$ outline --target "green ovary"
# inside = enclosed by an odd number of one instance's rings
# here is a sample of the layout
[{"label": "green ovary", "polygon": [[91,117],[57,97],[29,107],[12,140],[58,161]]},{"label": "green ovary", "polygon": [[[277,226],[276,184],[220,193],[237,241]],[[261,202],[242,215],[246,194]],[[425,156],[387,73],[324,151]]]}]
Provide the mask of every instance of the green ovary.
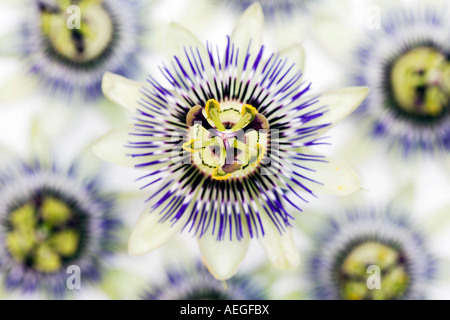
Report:
[{"label": "green ovary", "polygon": [[77,63],[87,62],[97,58],[108,48],[113,36],[114,27],[111,18],[102,5],[103,0],[83,0],[79,1],[67,0],[57,0],[58,6],[41,9],[41,25],[43,34],[48,40],[51,46],[56,53],[65,58]]},{"label": "green ovary", "polygon": [[58,271],[62,266],[64,259],[69,259],[74,257],[78,250],[80,243],[80,236],[79,231],[74,229],[73,218],[73,212],[69,205],[54,197],[48,196],[39,201],[31,201],[21,206],[13,211],[9,214],[9,230],[6,237],[6,241],[9,253],[16,262],[23,264],[35,270],[46,273],[50,273]]},{"label": "green ovary", "polygon": [[[267,119],[251,106],[230,102],[220,105],[216,100],[209,100],[204,108],[199,106],[193,107],[187,116],[187,123],[190,128],[190,134],[189,141],[183,145],[183,149],[192,152],[192,162],[199,165],[204,172],[216,180],[225,180],[252,172],[260,162],[265,153],[267,145],[267,131],[269,127]],[[212,133],[211,129],[216,130],[216,134]]]},{"label": "green ovary", "polygon": [[[348,300],[360,300],[364,299],[377,300],[388,300],[401,298],[405,293],[409,284],[410,278],[406,268],[405,262],[401,260],[401,256],[398,250],[384,244],[376,242],[367,242],[357,246],[346,255],[340,267],[338,279],[341,298]],[[374,273],[368,271],[368,266],[378,266],[381,273],[380,276],[380,289],[372,288],[368,288],[367,281]]]},{"label": "green ovary", "polygon": [[421,47],[409,51],[396,61],[391,71],[391,83],[395,100],[398,106],[402,111],[415,116],[438,117],[444,113],[450,104],[450,62],[444,54],[435,49],[426,47]]}]

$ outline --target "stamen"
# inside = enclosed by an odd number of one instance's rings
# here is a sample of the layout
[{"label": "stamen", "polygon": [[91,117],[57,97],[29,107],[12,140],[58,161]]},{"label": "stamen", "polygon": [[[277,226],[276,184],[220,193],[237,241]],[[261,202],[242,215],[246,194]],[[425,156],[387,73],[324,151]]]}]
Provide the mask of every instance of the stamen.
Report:
[{"label": "stamen", "polygon": [[[49,40],[51,50],[62,57],[78,63],[88,62],[100,56],[110,45],[114,35],[114,28],[110,14],[106,11],[102,1],[80,0],[75,3],[83,10],[83,17],[80,22],[80,26],[76,28],[70,29],[65,26],[69,18],[66,8],[68,7],[67,1],[59,1],[54,7],[43,3],[38,4],[41,15],[42,34]],[[75,1],[68,1],[70,3]]]},{"label": "stamen", "polygon": [[213,121],[217,129],[221,131],[225,131],[226,129],[222,123],[220,118],[219,116],[220,108],[221,110],[220,105],[216,100],[212,99],[208,100],[205,107],[207,116],[209,118]]}]

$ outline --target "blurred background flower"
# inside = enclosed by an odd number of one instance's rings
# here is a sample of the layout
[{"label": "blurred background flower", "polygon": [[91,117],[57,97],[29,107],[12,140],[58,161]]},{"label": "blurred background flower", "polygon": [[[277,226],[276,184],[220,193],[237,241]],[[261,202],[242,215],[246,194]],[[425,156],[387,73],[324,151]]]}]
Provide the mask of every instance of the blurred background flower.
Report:
[{"label": "blurred background flower", "polygon": [[152,2],[115,0],[84,0],[80,1],[60,0],[28,0],[14,4],[20,8],[20,16],[18,26],[0,39],[0,54],[14,56],[22,61],[19,71],[14,72],[2,86],[0,92],[0,101],[14,97],[21,97],[25,94],[30,94],[35,90],[47,95],[56,96],[66,102],[69,101],[75,104],[81,104],[101,98],[101,78],[106,71],[112,71],[130,77],[136,76],[139,72],[140,60],[146,49],[144,38],[151,36],[148,29],[150,24],[145,14]]},{"label": "blurred background flower", "polygon": [[313,31],[320,44],[346,68],[343,78],[350,85],[365,85],[372,88],[368,98],[357,111],[353,119],[358,132],[344,149],[345,159],[352,163],[362,164],[369,158],[381,153],[395,172],[401,181],[415,179],[416,175],[412,174],[426,157],[432,159],[448,170],[450,163],[448,154],[449,144],[449,126],[448,107],[450,103],[450,71],[449,50],[450,26],[448,19],[450,7],[447,1],[377,1],[365,1],[365,6],[356,11],[359,18],[357,23],[347,16],[326,16],[317,21]]},{"label": "blurred background flower", "polygon": [[[0,263],[1,299],[11,299],[24,298],[31,299],[96,298],[109,298],[118,299],[137,298],[139,288],[142,282],[140,278],[116,264],[126,251],[126,236],[128,232],[122,212],[132,204],[138,195],[128,192],[127,188],[113,185],[113,179],[105,180],[105,174],[107,170],[85,145],[67,145],[63,128],[56,126],[49,132],[43,128],[46,124],[41,113],[33,119],[28,133],[30,137],[24,144],[27,151],[23,154],[8,146],[0,145]],[[86,140],[79,136],[79,141]],[[15,142],[22,142],[16,137]]]},{"label": "blurred background flower", "polygon": [[167,268],[166,278],[158,283],[149,285],[151,286],[141,298],[145,300],[262,300],[266,298],[264,288],[257,284],[250,274],[241,274],[234,277],[225,283],[216,279],[211,275],[203,264],[197,263],[193,268],[185,265],[176,268],[172,267]]},{"label": "blurred background flower", "polygon": [[308,295],[315,299],[338,300],[385,300],[408,299],[423,299],[427,297],[429,287],[436,274],[436,260],[431,253],[426,239],[410,221],[409,215],[388,207],[384,209],[360,209],[351,211],[344,214],[338,214],[322,224],[314,237],[314,250],[308,257],[305,275],[310,285]]},{"label": "blurred background flower", "polygon": [[[111,257],[119,250],[121,224],[117,214],[117,194],[105,189],[99,171],[88,151],[79,152],[77,158],[68,165],[56,155],[51,155],[52,142],[47,140],[42,134],[40,119],[35,118],[28,143],[28,154],[22,158],[5,147],[1,148],[2,152],[0,180],[0,274],[6,292],[13,293],[22,292],[33,297],[63,298],[75,288],[80,290],[82,285],[99,283],[111,264]],[[80,273],[74,279],[73,287],[70,287],[68,278],[72,271]]]},{"label": "blurred background flower", "polygon": [[446,152],[449,148],[449,119],[447,110],[450,103],[450,48],[448,40],[450,36],[450,25],[448,21],[448,12],[444,6],[425,6],[387,9],[383,16],[381,28],[378,32],[368,32],[367,37],[361,40],[356,51],[355,67],[351,76],[354,83],[365,84],[375,89],[361,110],[361,117],[370,120],[366,125],[373,137],[384,140],[387,148],[398,148],[405,157],[418,152]]},{"label": "blurred background flower", "polygon": [[8,290],[21,289],[25,294],[43,290],[51,297],[63,297],[67,290],[68,267],[73,266],[82,270],[83,283],[100,281],[109,256],[117,249],[117,235],[119,228],[119,221],[114,216],[114,203],[113,196],[100,192],[97,178],[83,178],[76,165],[64,170],[54,164],[42,164],[37,160],[29,165],[16,160],[14,167],[6,167],[0,178],[0,240],[0,270],[4,280],[4,284]]}]

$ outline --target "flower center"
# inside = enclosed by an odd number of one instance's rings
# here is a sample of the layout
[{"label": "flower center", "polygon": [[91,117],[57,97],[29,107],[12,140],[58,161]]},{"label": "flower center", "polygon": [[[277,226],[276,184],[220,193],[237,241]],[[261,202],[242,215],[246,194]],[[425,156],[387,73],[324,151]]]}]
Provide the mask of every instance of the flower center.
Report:
[{"label": "flower center", "polygon": [[[365,242],[352,249],[344,258],[338,272],[340,294],[344,299],[353,300],[371,299],[374,300],[387,300],[401,298],[405,293],[408,287],[410,281],[410,277],[408,273],[405,259],[401,252],[396,248],[377,242]],[[379,289],[368,288],[368,282],[373,283],[379,280]],[[368,267],[373,265],[379,268],[369,272]]]},{"label": "flower center", "polygon": [[395,100],[399,108],[408,114],[416,116],[424,116],[433,118],[441,116],[450,106],[450,62],[443,53],[433,48],[427,47],[421,47],[409,51],[396,61],[391,71],[391,83]]},{"label": "flower center", "polygon": [[[51,5],[43,2],[39,4],[39,8],[41,15],[41,26],[43,34],[49,42],[52,49],[59,55],[76,63],[84,63],[95,59],[102,55],[108,48],[113,38],[114,28],[110,15],[102,4],[103,0],[83,0],[77,1],[57,0],[55,5]],[[74,4],[77,6],[70,6]]]},{"label": "flower center", "polygon": [[204,108],[200,106],[192,107],[186,118],[186,122],[190,129],[190,140],[183,145],[183,149],[190,151],[192,155],[191,159],[193,163],[200,164],[204,172],[210,175],[213,179],[223,180],[248,174],[259,164],[264,155],[267,145],[267,132],[269,128],[269,124],[266,118],[250,105],[243,105],[239,111],[239,106],[232,102],[223,103],[222,107],[216,100],[209,100]]},{"label": "flower center", "polygon": [[35,198],[16,208],[8,214],[6,241],[9,252],[15,261],[40,272],[51,273],[60,270],[63,262],[74,258],[78,251],[80,243],[79,221],[68,203],[53,196],[46,196],[42,197],[36,196]]}]

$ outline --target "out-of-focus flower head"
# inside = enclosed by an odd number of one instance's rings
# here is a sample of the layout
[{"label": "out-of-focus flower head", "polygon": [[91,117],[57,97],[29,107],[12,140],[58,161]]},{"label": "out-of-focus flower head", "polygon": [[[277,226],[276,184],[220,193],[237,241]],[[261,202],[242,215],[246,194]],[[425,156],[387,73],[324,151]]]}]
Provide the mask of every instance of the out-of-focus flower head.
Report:
[{"label": "out-of-focus flower head", "polygon": [[96,100],[101,97],[101,80],[104,73],[110,71],[129,77],[135,76],[139,69],[139,58],[144,50],[141,37],[146,33],[143,14],[144,4],[139,0],[83,0],[79,1],[65,0],[32,0],[23,3],[22,14],[23,21],[15,32],[0,41],[0,53],[14,55],[18,55],[23,63],[24,68],[3,85],[0,94],[2,100],[13,95],[21,96],[34,88],[49,95],[55,95],[74,103]]},{"label": "out-of-focus flower head", "polygon": [[351,83],[355,85],[365,85],[371,89],[371,93],[358,111],[359,126],[372,137],[385,144],[386,148],[397,150],[405,156],[433,153],[447,153],[450,149],[450,119],[449,115],[450,97],[450,25],[448,21],[450,6],[442,1],[411,1],[409,6],[401,5],[395,1],[389,5],[380,1],[373,1],[362,16],[366,18],[363,25],[357,28],[345,23],[344,17],[330,17],[317,24],[315,32],[321,43],[345,65]]},{"label": "out-of-focus flower head", "polygon": [[114,216],[114,199],[100,191],[98,177],[84,177],[76,164],[65,170],[54,164],[49,165],[36,161],[29,164],[17,161],[14,166],[4,167],[0,176],[0,272],[7,290],[19,289],[26,293],[42,292],[52,297],[62,297],[71,290],[67,286],[67,279],[74,269],[67,269],[73,266],[80,271],[83,282],[98,282],[102,276],[107,258],[117,246],[117,239],[114,233],[118,231],[119,223]]},{"label": "out-of-focus flower head", "polygon": [[308,258],[306,276],[311,285],[311,295],[313,299],[374,300],[403,299],[422,299],[426,297],[427,290],[435,274],[437,261],[429,250],[427,240],[417,226],[411,223],[409,216],[389,207],[384,210],[357,210],[336,218],[331,218],[320,226],[319,231],[315,236],[314,247]]},{"label": "out-of-focus flower head", "polygon": [[250,275],[238,275],[224,283],[215,279],[202,264],[198,263],[194,268],[172,268],[167,271],[165,280],[156,285],[151,285],[149,290],[141,297],[146,300],[262,300],[265,298],[264,289],[257,285]]},{"label": "out-of-focus flower head", "polygon": [[381,31],[369,32],[366,39],[360,43],[357,51],[356,68],[353,77],[355,83],[374,88],[361,109],[363,116],[371,120],[371,132],[375,137],[385,139],[390,146],[398,146],[405,155],[419,151],[427,152],[442,151],[448,152],[450,148],[450,27],[446,14],[437,8],[420,8],[395,10],[383,15]]},{"label": "out-of-focus flower head", "polygon": [[173,59],[160,67],[164,84],[151,75],[146,83],[139,83],[108,73],[103,80],[104,94],[135,115],[132,124],[107,134],[94,145],[94,150],[99,157],[107,161],[144,170],[143,187],[152,190],[147,205],[130,237],[129,252],[135,255],[144,254],[158,247],[183,230],[196,235],[205,263],[216,278],[224,280],[233,276],[244,258],[252,238],[258,238],[273,264],[282,269],[290,269],[297,266],[299,259],[292,236],[291,221],[295,218],[286,210],[290,205],[300,211],[300,202],[319,193],[348,195],[359,190],[359,180],[355,173],[344,164],[314,152],[310,147],[323,143],[321,136],[358,106],[367,94],[367,88],[357,87],[317,94],[310,93],[310,85],[303,80],[304,51],[300,45],[295,44],[282,51],[265,55],[265,48],[261,43],[263,14],[260,4],[253,4],[243,15],[236,26],[223,53],[209,42],[206,47],[185,28],[172,24],[166,38],[172,49]]}]

